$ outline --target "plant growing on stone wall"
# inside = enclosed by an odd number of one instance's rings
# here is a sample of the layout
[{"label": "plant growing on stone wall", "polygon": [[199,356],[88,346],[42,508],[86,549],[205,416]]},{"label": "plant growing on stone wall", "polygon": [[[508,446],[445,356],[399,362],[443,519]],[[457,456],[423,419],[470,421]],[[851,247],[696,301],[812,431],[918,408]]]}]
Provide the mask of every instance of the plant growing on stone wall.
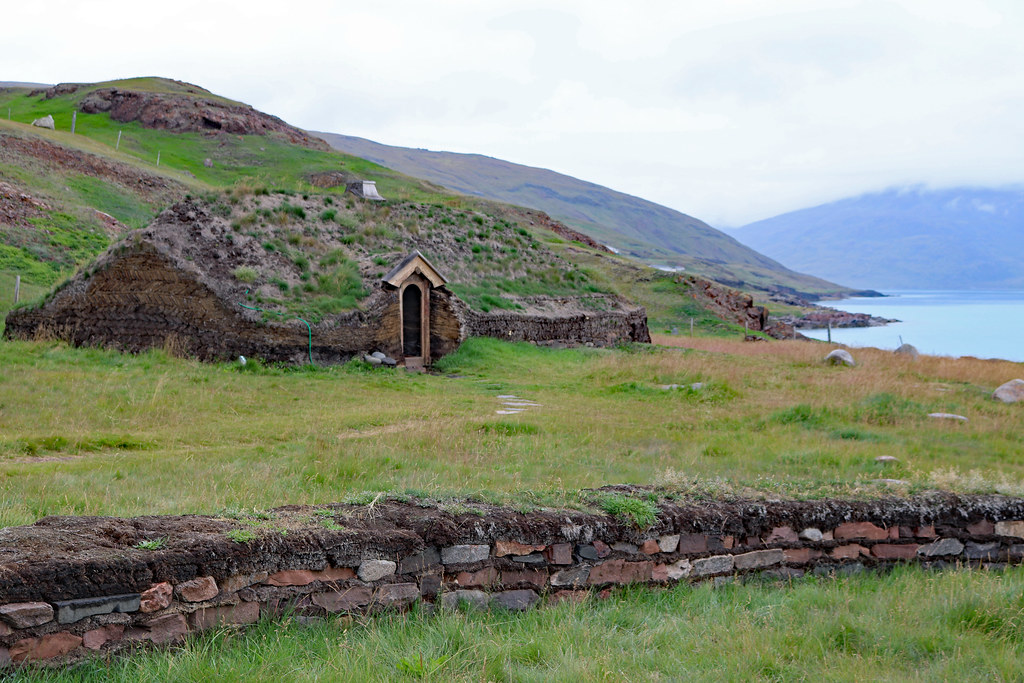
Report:
[{"label": "plant growing on stone wall", "polygon": [[597,502],[600,509],[626,523],[631,523],[642,529],[648,529],[656,523],[659,510],[654,496],[650,495],[646,498],[638,498],[622,494],[608,493],[598,498]]},{"label": "plant growing on stone wall", "polygon": [[154,551],[159,550],[166,547],[166,538],[160,537],[162,538],[152,539],[141,541],[134,546],[136,549]]},{"label": "plant growing on stone wall", "polygon": [[257,535],[254,531],[246,529],[236,529],[227,532],[227,537],[234,542],[242,544],[245,544],[255,539]]}]

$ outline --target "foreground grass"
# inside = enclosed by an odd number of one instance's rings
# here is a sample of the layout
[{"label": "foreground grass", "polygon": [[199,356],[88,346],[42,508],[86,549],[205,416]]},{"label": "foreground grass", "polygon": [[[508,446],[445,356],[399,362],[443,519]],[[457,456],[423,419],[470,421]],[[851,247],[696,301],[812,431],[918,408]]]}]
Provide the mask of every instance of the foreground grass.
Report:
[{"label": "foreground grass", "polygon": [[683,585],[669,590],[624,589],[603,600],[593,597],[580,605],[559,605],[522,614],[476,612],[379,616],[356,622],[337,618],[306,627],[292,621],[263,622],[244,633],[225,631],[200,637],[176,649],[146,653],[108,663],[93,661],[69,670],[32,674],[40,681],[189,681],[212,680],[267,681],[360,680],[762,680],[1020,680],[1024,675],[1024,635],[1019,627],[1024,616],[1024,568],[1001,572],[927,572],[907,567],[885,576],[864,575],[842,579],[800,579],[787,587],[732,585],[721,588]]},{"label": "foreground grass", "polygon": [[[665,337],[662,342],[704,345],[700,349],[663,348],[554,350],[484,339],[472,340],[438,364],[437,376],[365,370],[360,364],[317,370],[239,372],[234,365],[210,365],[172,358],[158,352],[134,356],[51,343],[0,342],[0,524],[23,524],[48,514],[138,514],[199,512],[345,500],[364,491],[404,492],[429,496],[474,496],[523,506],[577,504],[576,490],[613,483],[660,484],[689,495],[730,495],[757,492],[798,496],[907,494],[931,487],[1019,494],[1024,490],[1024,411],[989,399],[991,389],[1023,372],[1020,364],[924,357],[915,363],[882,351],[859,350],[856,369],[823,366],[826,345],[794,342],[748,343]],[[514,415],[500,415],[507,394],[540,403]],[[968,415],[970,423],[930,420],[930,411]],[[894,455],[900,462],[885,467],[874,460],[879,455]]]}]

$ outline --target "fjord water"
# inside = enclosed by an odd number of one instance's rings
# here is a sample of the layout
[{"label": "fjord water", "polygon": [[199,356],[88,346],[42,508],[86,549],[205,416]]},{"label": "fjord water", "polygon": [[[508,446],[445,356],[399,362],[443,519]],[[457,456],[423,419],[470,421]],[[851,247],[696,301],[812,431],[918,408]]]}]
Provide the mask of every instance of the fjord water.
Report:
[{"label": "fjord water", "polygon": [[[905,290],[885,292],[886,298],[851,298],[822,304],[841,310],[868,314],[902,321],[881,327],[832,329],[832,341],[851,346],[867,346],[885,349],[896,349],[901,341],[914,345],[922,354],[995,358],[1024,362],[1024,291],[937,291]],[[800,330],[807,336],[824,340],[829,333],[824,329]]]}]

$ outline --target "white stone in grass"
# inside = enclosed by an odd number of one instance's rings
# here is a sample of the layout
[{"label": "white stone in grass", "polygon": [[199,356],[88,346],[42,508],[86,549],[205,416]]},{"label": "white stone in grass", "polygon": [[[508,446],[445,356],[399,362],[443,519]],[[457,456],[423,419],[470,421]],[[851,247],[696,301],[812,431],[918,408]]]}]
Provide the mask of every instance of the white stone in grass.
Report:
[{"label": "white stone in grass", "polygon": [[523,409],[514,409],[510,410],[496,410],[496,414],[503,415],[510,415],[517,414],[523,412]]},{"label": "white stone in grass", "polygon": [[1024,401],[1024,380],[1020,379],[1014,379],[1005,383],[996,389],[992,395],[993,398],[1007,404]]},{"label": "white stone in grass", "polygon": [[824,357],[825,362],[834,365],[843,365],[851,367],[855,366],[855,362],[854,359],[850,353],[844,349],[835,349]]},{"label": "white stone in grass", "polygon": [[247,360],[244,356],[240,355],[238,358],[238,362],[240,366],[244,366],[247,364]]},{"label": "white stone in grass", "polygon": [[957,421],[968,422],[968,418],[964,416],[950,413],[937,412],[928,414],[928,417],[936,419],[951,420]]},{"label": "white stone in grass", "polygon": [[890,455],[882,455],[875,458],[875,463],[886,464],[891,463],[898,462],[898,458]]}]

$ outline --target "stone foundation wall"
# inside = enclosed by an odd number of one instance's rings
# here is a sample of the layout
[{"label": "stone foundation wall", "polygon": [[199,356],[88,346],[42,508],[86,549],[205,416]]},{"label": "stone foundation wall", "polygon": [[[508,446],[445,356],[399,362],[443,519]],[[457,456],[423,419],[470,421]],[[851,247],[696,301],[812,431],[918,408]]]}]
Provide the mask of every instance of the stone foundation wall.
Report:
[{"label": "stone foundation wall", "polygon": [[246,624],[287,613],[309,616],[407,608],[417,601],[433,607],[473,606],[525,610],[545,601],[578,600],[593,592],[636,582],[659,587],[684,581],[721,583],[752,575],[780,579],[878,569],[912,561],[928,567],[998,567],[1024,560],[1024,499],[944,496],[908,500],[714,503],[685,506],[662,502],[656,524],[645,530],[613,517],[573,511],[543,511],[527,514],[469,502],[458,505],[458,515],[423,502],[385,502],[370,506],[285,507],[246,520],[195,516],[134,518],[51,517],[28,526],[0,530],[0,662],[8,666],[37,661],[63,661],[143,643],[168,644],[196,632],[227,624]]},{"label": "stone foundation wall", "polygon": [[[607,310],[596,309],[587,311],[549,315],[504,310],[487,312],[468,311],[466,317],[466,329],[469,336],[486,336],[515,341],[556,342],[605,346],[623,342],[651,342],[645,308],[630,306],[615,300],[615,306]],[[554,305],[558,306],[559,300],[555,298],[545,298]],[[566,300],[565,306],[579,303]],[[602,297],[595,297],[595,301],[608,301]]]}]

